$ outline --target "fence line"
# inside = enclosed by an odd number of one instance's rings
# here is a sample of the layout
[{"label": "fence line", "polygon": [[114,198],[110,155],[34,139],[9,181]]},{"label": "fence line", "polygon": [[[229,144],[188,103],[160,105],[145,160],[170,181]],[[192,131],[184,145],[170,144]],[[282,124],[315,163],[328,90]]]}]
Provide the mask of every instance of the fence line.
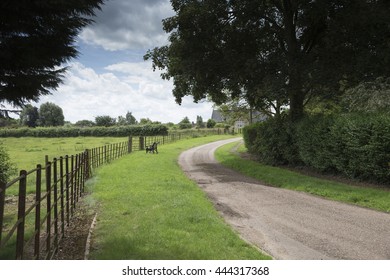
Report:
[{"label": "fence line", "polygon": [[[21,170],[18,177],[9,182],[0,182],[0,259],[10,258],[17,259],[52,259],[57,252],[61,239],[65,237],[65,230],[69,225],[77,207],[77,203],[85,190],[85,183],[92,175],[93,170],[99,167],[134,151],[144,150],[146,146],[156,142],[163,145],[187,138],[216,134],[224,134],[229,132],[220,128],[212,130],[201,130],[168,134],[164,136],[141,136],[137,137],[129,136],[127,141],[103,146],[85,150],[84,152],[74,155],[55,158],[51,161],[45,156],[45,166],[37,165],[35,169],[29,171]],[[6,196],[7,189],[18,186],[17,195]],[[33,186],[28,185],[27,180],[33,176]]]}]

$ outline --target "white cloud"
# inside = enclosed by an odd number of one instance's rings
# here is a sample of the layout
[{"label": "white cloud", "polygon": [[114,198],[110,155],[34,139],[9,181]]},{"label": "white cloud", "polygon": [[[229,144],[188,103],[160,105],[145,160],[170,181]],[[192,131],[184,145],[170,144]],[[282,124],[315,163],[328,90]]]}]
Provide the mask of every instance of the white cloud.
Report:
[{"label": "white cloud", "polygon": [[142,62],[138,63],[120,63],[108,66],[105,68],[107,72],[98,75],[94,70],[79,63],[72,63],[63,85],[51,96],[42,97],[38,105],[47,102],[53,102],[62,108],[67,121],[75,122],[84,119],[94,120],[95,116],[106,115],[113,117],[124,116],[129,110],[138,120],[141,118],[149,118],[154,121],[169,122],[177,123],[187,116],[189,117],[191,121],[196,121],[196,116],[200,115],[205,121],[211,117],[212,109],[212,105],[207,102],[196,104],[188,97],[183,99],[183,104],[180,106],[175,103],[172,94],[172,83],[168,81],[162,81],[159,75],[160,73],[151,71],[149,62]]}]

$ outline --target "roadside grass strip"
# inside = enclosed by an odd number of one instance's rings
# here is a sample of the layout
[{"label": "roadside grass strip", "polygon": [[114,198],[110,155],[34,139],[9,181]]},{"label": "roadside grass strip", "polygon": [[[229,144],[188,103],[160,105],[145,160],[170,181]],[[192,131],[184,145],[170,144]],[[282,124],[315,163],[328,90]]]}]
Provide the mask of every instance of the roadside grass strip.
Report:
[{"label": "roadside grass strip", "polygon": [[90,259],[139,259],[146,260],[156,259],[165,260],[174,259],[201,260],[224,259],[270,259],[256,248],[242,240],[224,221],[205,194],[194,182],[187,178],[178,165],[177,160],[180,153],[189,148],[210,142],[225,139],[232,136],[210,136],[180,141],[172,144],[161,146],[158,154],[145,154],[145,152],[135,152],[97,170],[96,175],[87,185],[91,193],[90,202],[97,209],[98,215],[97,223],[93,235]]},{"label": "roadside grass strip", "polygon": [[238,143],[234,142],[223,146],[218,149],[215,154],[218,161],[225,166],[233,169],[241,173],[258,180],[267,185],[305,192],[332,200],[343,202],[373,209],[385,212],[390,212],[390,188],[376,188],[350,185],[329,180],[303,175],[299,173],[277,167],[268,166],[252,160],[242,158],[239,153],[246,150],[243,143],[238,149],[238,152],[232,150],[236,150]]}]

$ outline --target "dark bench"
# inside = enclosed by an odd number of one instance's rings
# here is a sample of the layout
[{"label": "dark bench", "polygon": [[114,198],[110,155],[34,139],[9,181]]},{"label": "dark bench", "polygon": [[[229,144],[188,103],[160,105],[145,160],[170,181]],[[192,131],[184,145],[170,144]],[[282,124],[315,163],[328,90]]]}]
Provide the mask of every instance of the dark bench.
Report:
[{"label": "dark bench", "polygon": [[153,142],[153,144],[149,146],[146,146],[146,153],[158,153],[158,149],[157,148],[158,142]]}]

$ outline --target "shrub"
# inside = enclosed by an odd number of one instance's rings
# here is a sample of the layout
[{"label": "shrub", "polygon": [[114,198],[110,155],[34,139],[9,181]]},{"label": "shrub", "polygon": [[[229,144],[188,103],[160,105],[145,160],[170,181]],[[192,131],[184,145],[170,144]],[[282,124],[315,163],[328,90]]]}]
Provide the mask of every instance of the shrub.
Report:
[{"label": "shrub", "polygon": [[0,182],[6,182],[9,180],[10,176],[14,175],[16,172],[16,168],[14,164],[12,163],[8,154],[4,147],[0,144]]},{"label": "shrub", "polygon": [[308,117],[301,121],[297,127],[297,139],[299,154],[303,162],[308,166],[313,167],[321,171],[330,171],[343,174],[351,178],[356,178],[368,181],[373,181],[385,183],[390,183],[390,116],[385,114],[347,114],[335,116],[314,116]]},{"label": "shrub", "polygon": [[331,128],[334,123],[334,118],[331,116],[318,116],[307,117],[297,124],[296,131],[296,141],[300,158],[303,163],[308,166],[313,167],[321,171],[335,171],[333,160],[335,149],[335,145],[333,137],[331,133]]},{"label": "shrub", "polygon": [[306,117],[294,126],[285,118],[274,118],[262,123],[257,123],[244,128],[244,138],[248,151],[258,156],[260,160],[268,164],[276,165],[289,164],[303,164],[321,171],[343,174],[347,177],[390,184],[390,115],[383,113],[367,113],[365,114],[348,114],[329,116],[316,115]]},{"label": "shrub", "polygon": [[337,170],[350,177],[366,180],[373,180],[385,183],[390,183],[390,115],[386,114],[348,114],[337,118],[331,130],[335,149],[333,155],[333,163]]},{"label": "shrub", "polygon": [[280,117],[278,118],[272,118],[265,121],[244,127],[244,140],[249,151],[257,155],[261,161],[267,164],[275,165],[298,164],[300,161],[294,135],[295,133],[295,128],[294,126],[287,117]]}]

